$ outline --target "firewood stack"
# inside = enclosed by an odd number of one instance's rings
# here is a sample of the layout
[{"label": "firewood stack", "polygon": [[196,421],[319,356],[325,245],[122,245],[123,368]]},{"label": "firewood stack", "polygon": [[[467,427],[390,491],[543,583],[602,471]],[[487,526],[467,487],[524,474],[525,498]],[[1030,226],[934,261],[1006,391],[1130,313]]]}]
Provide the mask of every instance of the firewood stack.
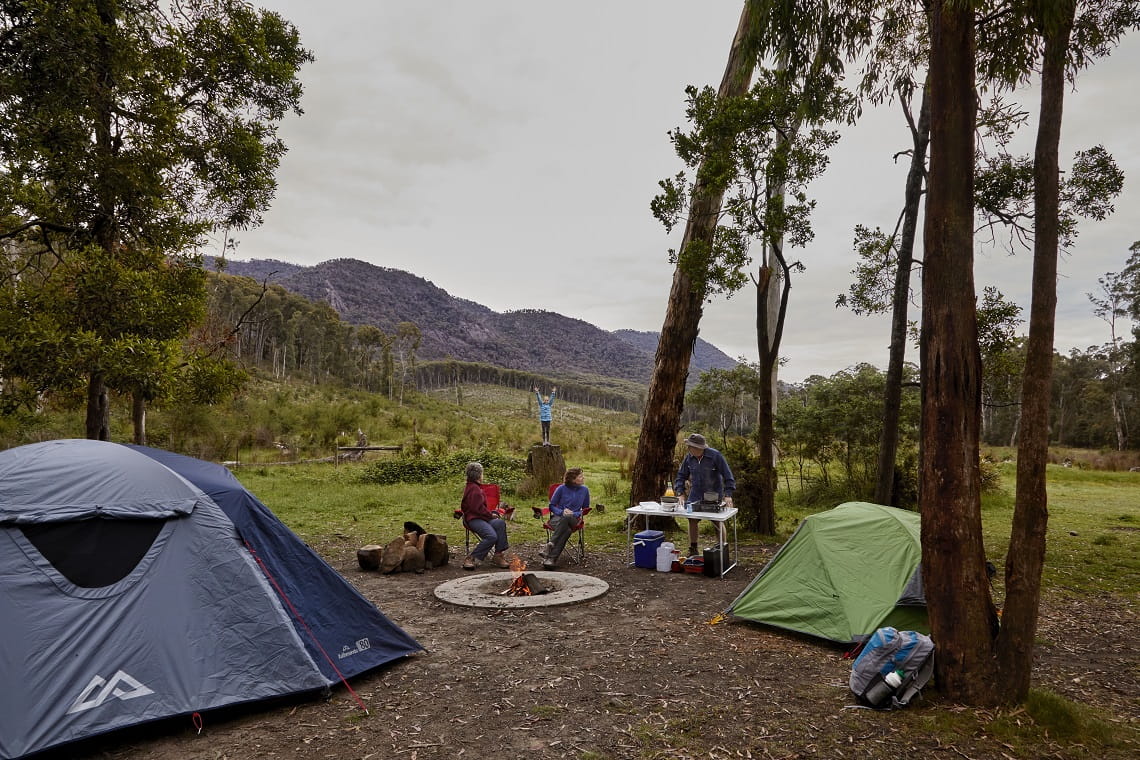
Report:
[{"label": "firewood stack", "polygon": [[449,549],[445,535],[427,533],[425,529],[413,522],[405,522],[403,535],[391,541],[386,545],[370,544],[360,548],[357,552],[358,562],[362,570],[377,570],[382,573],[409,572],[422,573],[425,569],[429,569],[447,564],[449,560]]}]

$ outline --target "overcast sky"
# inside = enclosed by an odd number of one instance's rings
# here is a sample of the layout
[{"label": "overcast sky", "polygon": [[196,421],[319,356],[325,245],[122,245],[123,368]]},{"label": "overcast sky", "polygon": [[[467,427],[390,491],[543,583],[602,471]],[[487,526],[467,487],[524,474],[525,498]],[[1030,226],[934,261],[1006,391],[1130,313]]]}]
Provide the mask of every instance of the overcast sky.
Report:
[{"label": "overcast sky", "polygon": [[[666,253],[680,244],[680,228],[669,236],[648,210],[659,180],[681,170],[666,131],[683,124],[684,86],[719,84],[742,0],[585,0],[571,4],[528,0],[437,0],[431,3],[390,0],[259,0],[295,24],[317,61],[302,70],[305,115],[287,119],[280,131],[289,148],[278,174],[278,195],[261,228],[238,233],[237,259],[274,258],[308,266],[334,258],[354,258],[415,273],[452,294],[498,310],[547,309],[609,329],[660,330],[673,270]],[[889,335],[887,320],[859,317],[832,305],[851,280],[853,227],[859,223],[891,230],[901,207],[905,162],[895,165],[891,156],[910,145],[898,108],[872,111],[833,148],[829,170],[809,191],[817,201],[814,242],[789,254],[807,266],[793,281],[782,354],[789,359],[781,378],[794,383],[814,373],[829,375],[863,360],[885,368]],[[1093,316],[1086,296],[1104,273],[1121,269],[1140,230],[1134,215],[1140,204],[1140,111],[1134,78],[1140,62],[1140,34],[1133,34],[1108,58],[1084,73],[1066,99],[1061,165],[1068,165],[1075,150],[1103,143],[1128,177],[1114,215],[1103,223],[1084,222],[1073,254],[1060,263],[1057,348],[1062,351],[1106,342],[1109,328]],[[719,298],[706,307],[700,335],[732,356],[756,361],[753,288],[727,299]],[[993,283],[1028,311],[1031,254],[979,247],[976,263],[977,288]],[[1033,126],[1026,130],[1023,151],[1032,152]],[[1036,110],[1037,92],[1026,92],[1024,100]]]}]

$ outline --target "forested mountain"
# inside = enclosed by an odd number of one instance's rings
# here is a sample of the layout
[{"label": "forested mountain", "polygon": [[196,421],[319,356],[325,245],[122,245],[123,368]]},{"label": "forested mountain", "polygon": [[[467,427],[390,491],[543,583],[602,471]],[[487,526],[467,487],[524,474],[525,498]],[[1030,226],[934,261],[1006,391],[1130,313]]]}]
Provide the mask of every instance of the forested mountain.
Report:
[{"label": "forested mountain", "polygon": [[[373,326],[393,335],[401,322],[414,322],[422,337],[416,354],[419,361],[451,359],[481,363],[553,376],[581,377],[604,376],[648,383],[651,373],[658,334],[628,330],[608,332],[586,322],[547,311],[524,310],[499,313],[477,303],[454,297],[425,279],[404,271],[380,267],[354,259],[334,259],[309,268],[272,260],[226,261],[226,273],[270,282],[311,300],[327,302],[347,323]],[[699,339],[692,364],[692,380],[709,368],[731,368],[737,363],[710,343]]]}]

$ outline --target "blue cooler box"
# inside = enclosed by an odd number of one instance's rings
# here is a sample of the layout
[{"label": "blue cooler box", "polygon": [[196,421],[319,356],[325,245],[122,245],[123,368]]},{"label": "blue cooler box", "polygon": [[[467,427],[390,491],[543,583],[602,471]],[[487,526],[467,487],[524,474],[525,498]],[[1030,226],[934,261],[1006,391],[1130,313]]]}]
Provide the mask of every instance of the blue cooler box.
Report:
[{"label": "blue cooler box", "polygon": [[657,549],[662,543],[664,535],[663,531],[657,530],[645,530],[634,535],[634,566],[642,568],[655,569]]}]

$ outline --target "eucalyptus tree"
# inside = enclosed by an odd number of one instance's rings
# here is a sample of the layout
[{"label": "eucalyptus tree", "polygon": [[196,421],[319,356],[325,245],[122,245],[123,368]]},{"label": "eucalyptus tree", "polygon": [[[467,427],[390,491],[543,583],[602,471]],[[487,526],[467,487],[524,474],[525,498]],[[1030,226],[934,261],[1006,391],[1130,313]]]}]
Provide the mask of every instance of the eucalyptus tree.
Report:
[{"label": "eucalyptus tree", "polygon": [[[1137,23],[1134,1],[1079,3],[1074,0],[1017,0],[986,5],[975,49],[973,3],[943,0],[932,5],[931,89],[932,136],[925,238],[922,357],[923,437],[921,492],[924,578],[933,634],[939,642],[938,684],[949,698],[972,704],[1016,703],[1026,699],[1030,682],[1048,513],[1045,484],[1056,292],[1056,259],[1062,232],[1058,150],[1065,84],[1082,66],[1108,51],[1123,32]],[[971,197],[973,193],[974,75],[976,65],[987,82],[1021,83],[1039,71],[1042,93],[1033,170],[1033,292],[1022,386],[1016,498],[1005,570],[1005,604],[1000,624],[985,575],[985,557],[981,534],[978,459],[980,364],[973,297]]]},{"label": "eucalyptus tree", "polygon": [[749,427],[747,421],[747,410],[750,403],[755,401],[759,383],[757,369],[742,361],[731,370],[715,368],[702,372],[697,384],[686,394],[686,412],[692,410],[707,424],[714,427],[720,434],[723,449],[731,432],[741,436]]},{"label": "eucalyptus tree", "polygon": [[1061,209],[1062,189],[1058,159],[1065,89],[1081,70],[1096,58],[1108,54],[1120,36],[1140,22],[1140,11],[1135,0],[1011,0],[983,31],[995,42],[981,48],[994,54],[980,61],[992,80],[1013,85],[1025,81],[1033,70],[1039,72],[1041,96],[1033,168],[1033,251],[1032,296],[1021,397],[1015,506],[1005,570],[1006,597],[1001,626],[993,646],[997,661],[994,695],[1000,703],[1018,703],[1026,698],[1030,685],[1048,517],[1045,474],[1048,452],[1058,253],[1063,233]]},{"label": "eucalyptus tree", "polygon": [[1103,380],[1109,393],[1117,450],[1124,450],[1128,437],[1128,420],[1123,397],[1125,373],[1130,351],[1117,331],[1117,323],[1128,316],[1129,291],[1136,286],[1126,272],[1111,272],[1098,279],[1099,292],[1095,294],[1086,294],[1093,306],[1093,313],[1109,327],[1110,341],[1101,348],[1106,358],[1107,371]]},{"label": "eucalyptus tree", "polygon": [[[663,190],[651,205],[655,215],[671,230],[688,207],[686,237],[694,219],[693,201],[707,195],[708,183],[716,183],[723,207],[701,221],[710,228],[698,246],[683,246],[673,258],[697,286],[702,298],[739,289],[747,282],[753,244],[760,250],[752,279],[757,289],[757,337],[760,379],[757,433],[760,496],[744,517],[747,525],[763,532],[774,532],[774,496],[776,481],[774,434],[775,384],[791,274],[802,265],[785,257],[785,244],[802,245],[811,238],[810,213],[813,205],[803,188],[826,167],[826,150],[836,141],[836,134],[821,128],[824,122],[851,118],[853,100],[837,85],[844,63],[866,35],[866,3],[850,3],[836,11],[829,2],[800,3],[793,9],[784,3],[756,0],[750,4],[753,17],[745,43],[755,59],[775,62],[747,92],[729,93],[687,88],[690,130],[670,133],[677,153],[689,170],[661,183]],[[643,426],[636,467],[641,467],[647,432]],[[651,390],[646,421],[658,417]],[[641,498],[636,476],[630,498]],[[660,479],[666,469],[654,470]],[[674,441],[675,426],[667,438]]]},{"label": "eucalyptus tree", "polygon": [[995,688],[991,644],[998,620],[986,577],[980,506],[979,439],[981,372],[977,333],[973,271],[973,201],[975,106],[974,22],[972,4],[961,0],[933,0],[931,7],[931,41],[929,75],[931,119],[930,159],[924,234],[923,306],[920,373],[922,389],[920,491],[923,578],[933,638],[938,642],[937,681],[940,689],[952,699],[974,704],[992,701]]},{"label": "eucalyptus tree", "polygon": [[100,294],[94,284],[83,302],[60,303],[68,289],[60,287],[36,307],[59,305],[47,340],[59,349],[33,363],[28,356],[4,356],[5,365],[21,364],[34,372],[41,391],[72,387],[78,379],[87,385],[87,437],[108,437],[108,391],[147,393],[170,376],[172,344],[189,333],[185,314],[200,310],[201,288],[161,276],[164,266],[174,271],[201,266],[195,252],[212,228],[245,228],[258,224],[275,191],[274,174],[285,149],[275,127],[288,112],[300,112],[299,68],[312,58],[293,27],[278,15],[235,0],[0,0],[0,237],[31,251],[42,282],[72,270],[137,287]]},{"label": "eucalyptus tree", "polygon": [[[719,167],[711,161],[699,166],[689,201],[689,210],[680,247],[669,255],[675,268],[642,419],[635,460],[631,473],[630,503],[656,498],[663,482],[671,481],[675,448],[690,360],[699,330],[707,290],[708,272],[713,266],[711,251],[726,186]],[[753,0],[745,0],[717,96],[728,98],[748,91],[756,59],[750,41],[756,19]],[[731,134],[720,138],[731,141]]]}]

